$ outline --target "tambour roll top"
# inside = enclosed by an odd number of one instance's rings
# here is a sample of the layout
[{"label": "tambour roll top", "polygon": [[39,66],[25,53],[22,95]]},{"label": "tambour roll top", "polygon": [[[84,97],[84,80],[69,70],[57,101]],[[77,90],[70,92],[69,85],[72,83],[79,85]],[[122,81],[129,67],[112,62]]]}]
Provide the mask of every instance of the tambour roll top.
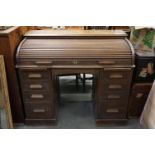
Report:
[{"label": "tambour roll top", "polygon": [[64,30],[56,31],[48,31],[37,30],[33,31],[29,31],[26,35],[25,33],[25,37],[21,43],[18,48],[16,58],[17,56],[17,63],[19,66],[18,61],[20,59],[26,59],[33,58],[37,59],[37,58],[41,59],[45,58],[55,60],[64,58],[69,59],[95,59],[122,59],[129,60],[124,64],[127,65],[133,65],[134,61],[134,56],[131,44],[130,43],[126,38],[126,34],[122,31],[109,31],[111,30],[101,31],[62,31]]}]

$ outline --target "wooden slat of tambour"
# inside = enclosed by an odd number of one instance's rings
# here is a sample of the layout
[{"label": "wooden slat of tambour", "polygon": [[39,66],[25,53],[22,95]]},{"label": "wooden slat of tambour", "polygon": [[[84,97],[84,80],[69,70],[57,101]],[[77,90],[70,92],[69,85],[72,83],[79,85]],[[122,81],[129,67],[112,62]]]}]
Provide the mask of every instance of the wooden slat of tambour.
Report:
[{"label": "wooden slat of tambour", "polygon": [[[101,40],[93,39],[89,39],[91,40],[85,39],[80,39],[82,40],[76,39],[72,39],[72,42],[75,44],[79,44],[94,43],[99,43],[97,44],[104,43],[111,43],[111,41],[114,41],[114,44],[119,43],[125,42],[125,40],[123,39],[99,39]],[[27,44],[31,45],[32,44],[38,44],[42,43],[40,44],[46,44],[44,43],[48,44],[50,43],[51,45],[51,43],[55,44],[58,43],[59,45],[60,41],[62,44],[63,42],[66,43],[70,43],[71,41],[71,39],[29,39],[29,37],[25,43],[24,42],[25,46]]]},{"label": "wooden slat of tambour", "polygon": [[[108,49],[113,49],[111,48],[130,50],[129,46],[124,39],[119,39],[115,40],[113,39],[95,40],[78,40],[74,39],[71,41],[72,40],[67,40],[43,39],[27,39],[24,43],[21,48],[36,49],[34,48],[48,49],[52,48],[53,49],[60,49],[58,48],[68,49],[72,48],[77,49],[77,48],[82,49],[92,48],[101,49],[107,48]],[[111,42],[113,42],[113,43],[111,46]]]},{"label": "wooden slat of tambour", "polygon": [[[76,56],[72,57],[74,56],[69,56],[63,55],[63,59],[64,58],[71,58],[75,59],[76,57],[76,59],[81,58],[79,59],[84,58],[99,58],[97,59],[102,58],[124,58],[125,59],[130,58],[131,60],[131,56],[118,56],[118,55],[111,57],[113,56],[105,56],[101,57],[93,56]],[[58,56],[57,57],[55,56],[56,57],[52,56],[47,56],[49,55],[45,56],[47,55],[43,56],[41,55],[35,56],[37,55],[29,56],[24,55],[19,57],[20,58],[54,58],[54,59],[58,58],[62,58],[62,57]]]},{"label": "wooden slat of tambour", "polygon": [[23,50],[20,54],[20,55],[24,55],[24,54],[28,55],[26,54],[35,55],[33,54],[37,55],[35,54],[40,55],[38,54],[44,55],[48,54],[49,56],[52,55],[58,55],[62,54],[63,56],[63,54],[68,55],[78,55],[76,54],[81,55],[89,55],[87,54],[91,55],[95,55],[93,56],[98,55],[112,55],[110,54],[117,55],[122,55],[120,54],[125,55],[132,55],[129,53],[120,53],[114,52],[104,53],[95,51],[89,52],[91,51],[84,51],[80,52],[76,51],[65,51],[65,54],[64,51],[55,51],[57,52],[51,51],[41,51],[43,52],[39,51],[35,51],[31,52],[33,51],[29,51],[23,52]]},{"label": "wooden slat of tambour", "polygon": [[89,56],[87,54],[79,55],[74,54],[76,55],[71,54],[73,55],[69,54],[54,55],[44,54],[45,55],[41,54],[36,54],[38,55],[34,54],[35,55],[30,54],[22,54],[24,55],[20,55],[19,57],[26,56],[30,56],[34,57],[35,56],[35,57],[40,56],[45,57],[43,56],[47,56],[55,58],[58,57],[56,58],[63,57],[75,57],[73,56],[77,57],[98,57],[98,58],[102,57],[100,58],[104,57],[102,58],[107,57],[118,57],[116,56],[121,57],[131,57],[131,55],[112,55],[114,56],[110,55],[93,55],[89,54]]},{"label": "wooden slat of tambour", "polygon": [[66,53],[65,55],[65,53],[53,54],[49,53],[51,54],[45,53],[47,54],[43,53],[45,54],[41,53],[36,53],[38,54],[34,53],[36,54],[30,53],[25,54],[27,53],[22,53],[24,54],[20,54],[19,57],[26,56],[31,56],[29,57],[33,56],[38,57],[36,56],[41,56],[45,57],[43,56],[56,57],[75,57],[73,56],[78,57],[99,57],[97,58],[104,57],[112,57],[117,56],[124,57],[128,56],[131,57],[131,54],[125,54],[127,55],[123,54],[117,54],[113,55],[115,54],[111,55],[113,54],[99,54],[93,55],[95,54],[89,54],[89,55],[86,53],[82,54],[78,53],[76,53],[72,54],[74,53],[70,54]]},{"label": "wooden slat of tambour", "polygon": [[132,56],[129,54],[124,55],[122,54],[116,54],[118,55],[114,54],[116,55],[112,54],[114,55],[107,54],[103,55],[104,54],[95,54],[97,55],[93,54],[89,54],[89,55],[86,53],[77,55],[76,53],[74,54],[68,54],[70,53],[62,54],[50,54],[50,55],[47,53],[41,54],[43,53],[38,54],[40,53],[35,54],[31,53],[26,53],[28,54],[21,54],[19,55],[20,57],[26,55],[24,56],[28,55],[26,56],[33,56],[31,57],[36,56],[40,56],[38,55],[43,56],[48,55],[50,58],[50,56],[53,57],[57,57],[61,56],[59,57],[65,56],[65,57],[69,56],[73,57],[71,56],[78,56],[76,57],[80,56],[78,57],[82,56],[80,57],[85,56],[89,57],[92,56],[97,57],[98,56],[102,56],[100,57],[105,56],[112,56],[110,57],[117,56],[125,56],[123,57],[128,56]]},{"label": "wooden slat of tambour", "polygon": [[97,54],[98,52],[103,54],[104,53],[131,53],[130,51],[117,49],[91,49],[87,48],[89,49],[47,49],[49,50],[45,49],[47,50],[43,49],[21,49],[20,52],[21,50],[24,54],[25,51],[25,53],[29,51],[36,53],[34,52],[42,52],[46,53],[50,52],[54,53],[69,52],[74,52],[72,53],[76,52],[74,53],[78,52],[81,53],[90,51],[88,52],[92,53],[96,52]]},{"label": "wooden slat of tambour", "polygon": [[78,57],[82,56],[80,57],[85,56],[90,57],[90,56],[94,57],[93,56],[95,57],[100,56],[98,57],[102,56],[100,57],[104,56],[102,57],[107,56],[112,56],[110,57],[117,56],[130,56],[131,58],[131,53],[115,52],[109,52],[107,53],[95,51],[79,51],[81,52],[77,51],[65,51],[65,54],[63,50],[61,51],[39,51],[35,50],[37,51],[33,51],[29,50],[31,51],[21,51],[19,55],[20,57],[25,55],[26,57],[26,55],[29,56],[40,56],[38,55],[43,56],[48,55],[50,58],[50,56],[54,57],[71,56],[71,57],[74,56],[80,56]]},{"label": "wooden slat of tambour", "polygon": [[86,52],[90,51],[88,52],[93,53],[95,52],[98,53],[98,52],[103,54],[104,53],[108,53],[106,52],[111,53],[131,53],[125,50],[113,49],[47,49],[49,50],[41,49],[21,49],[20,51],[24,52],[22,53],[26,52],[25,53],[30,51],[33,52],[44,52],[44,53],[48,52],[46,53],[50,52],[55,53],[59,53],[60,51],[60,53],[65,51],[66,52],[71,52],[75,53],[73,52],[78,52],[83,53],[81,52]]}]

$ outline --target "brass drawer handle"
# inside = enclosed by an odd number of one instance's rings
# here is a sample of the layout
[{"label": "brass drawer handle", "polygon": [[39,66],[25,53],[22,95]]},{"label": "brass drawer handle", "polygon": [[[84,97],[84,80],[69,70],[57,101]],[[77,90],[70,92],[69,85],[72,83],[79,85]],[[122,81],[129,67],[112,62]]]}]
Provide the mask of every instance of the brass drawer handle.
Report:
[{"label": "brass drawer handle", "polygon": [[119,113],[119,109],[115,108],[110,108],[112,109],[107,109],[106,112],[109,113]]},{"label": "brass drawer handle", "polygon": [[40,94],[32,94],[31,97],[33,99],[43,99],[44,97],[44,95]]},{"label": "brass drawer handle", "polygon": [[35,74],[37,73],[32,73],[28,75],[28,78],[42,78],[42,74],[37,74],[39,73]]},{"label": "brass drawer handle", "polygon": [[110,61],[106,60],[108,61],[104,60],[106,61],[99,61],[99,64],[106,65],[113,65],[117,63],[114,61]]},{"label": "brass drawer handle", "polygon": [[35,64],[40,65],[49,65],[53,63],[52,61],[36,61]]},{"label": "brass drawer handle", "polygon": [[120,96],[118,95],[108,95],[108,99],[120,99]]},{"label": "brass drawer handle", "polygon": [[113,74],[109,76],[111,79],[119,79],[123,78],[123,75],[119,74]]},{"label": "brass drawer handle", "polygon": [[44,109],[33,109],[33,112],[36,113],[45,113],[46,110]]},{"label": "brass drawer handle", "polygon": [[108,88],[111,89],[121,89],[122,87],[122,85],[109,85]]},{"label": "brass drawer handle", "polygon": [[42,89],[44,87],[40,84],[32,84],[28,87],[31,89]]}]

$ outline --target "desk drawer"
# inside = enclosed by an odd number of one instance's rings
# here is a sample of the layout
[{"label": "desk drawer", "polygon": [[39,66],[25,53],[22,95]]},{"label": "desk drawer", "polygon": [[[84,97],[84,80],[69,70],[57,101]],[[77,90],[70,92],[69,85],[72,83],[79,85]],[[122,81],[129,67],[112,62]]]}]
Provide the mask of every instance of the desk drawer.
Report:
[{"label": "desk drawer", "polygon": [[35,105],[31,105],[27,104],[25,106],[25,112],[26,118],[36,119],[40,119],[51,118],[53,114],[52,107],[50,104],[42,105],[43,104],[37,105],[39,104]]},{"label": "desk drawer", "polygon": [[110,108],[117,107],[125,107],[123,108],[127,107],[128,103],[128,100],[122,100],[124,99],[120,100],[122,99],[118,100],[113,99],[109,100],[102,100],[104,101],[100,103],[103,105],[105,105]]},{"label": "desk drawer", "polygon": [[112,90],[124,91],[128,90],[130,87],[130,83],[128,82],[123,82],[115,81],[111,81],[113,82],[106,84],[108,83],[103,84],[103,89],[107,91],[114,91]]},{"label": "desk drawer", "polygon": [[32,91],[30,92],[24,92],[23,94],[23,98],[24,102],[40,102],[38,103],[43,102],[49,102],[51,99],[52,98],[50,93],[45,91]]},{"label": "desk drawer", "polygon": [[100,105],[98,109],[98,114],[100,117],[105,118],[112,119],[110,118],[116,119],[116,118],[118,119],[125,118],[127,113],[127,106],[122,105],[118,103],[118,104],[117,106],[114,102],[112,105],[109,101],[102,101],[104,102],[100,102],[99,105]]},{"label": "desk drawer", "polygon": [[23,82],[26,80],[46,80],[50,79],[51,75],[49,70],[43,69],[19,69],[19,74],[20,78],[22,81]]},{"label": "desk drawer", "polygon": [[112,100],[122,101],[123,100],[128,100],[128,91],[130,90],[122,91],[114,91],[116,90],[111,91],[105,90],[102,94],[102,99],[111,101]]},{"label": "desk drawer", "polygon": [[23,92],[28,91],[38,90],[43,91],[50,91],[50,84],[48,80],[47,81],[37,80],[32,80],[28,81],[22,82],[22,84],[21,84]]},{"label": "desk drawer", "polygon": [[119,69],[115,69],[105,68],[103,72],[103,79],[104,83],[111,84],[113,82],[117,83],[118,81],[118,84],[125,84],[130,83],[132,74],[132,69],[128,68],[130,69],[123,69],[125,68]]}]

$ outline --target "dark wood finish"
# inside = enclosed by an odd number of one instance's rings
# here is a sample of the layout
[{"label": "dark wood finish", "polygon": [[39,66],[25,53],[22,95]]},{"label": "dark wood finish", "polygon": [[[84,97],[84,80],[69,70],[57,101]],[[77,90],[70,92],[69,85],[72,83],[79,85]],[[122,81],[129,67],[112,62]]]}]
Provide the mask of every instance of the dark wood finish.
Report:
[{"label": "dark wood finish", "polygon": [[149,93],[152,85],[152,83],[135,83],[132,87],[131,91],[130,100],[128,108],[128,117],[131,118],[138,118],[141,114],[143,109]]},{"label": "dark wood finish", "polygon": [[16,49],[18,45],[23,38],[23,36],[27,30],[33,29],[33,27],[11,27],[11,28],[1,31],[0,32],[0,55],[1,53],[4,57],[6,69],[7,78],[9,91],[10,101],[13,117],[13,121],[17,123],[21,123],[24,122],[23,108],[22,106],[18,84],[17,79],[15,68],[14,66],[15,64],[14,62]]},{"label": "dark wood finish", "polygon": [[[75,74],[79,74],[81,73],[94,75],[94,92],[93,96],[95,104],[96,120],[126,120],[128,100],[134,64],[134,53],[131,43],[125,38],[126,34],[121,31],[49,31],[30,31],[25,35],[25,39],[21,43],[18,48],[16,56],[16,65],[19,75],[22,94],[26,114],[25,116],[26,122],[56,120],[57,116],[58,96],[59,91],[58,88],[58,77],[62,75]],[[35,84],[39,85],[45,85],[45,80],[49,85],[50,89],[44,89],[36,88]],[[45,109],[49,106],[50,112]],[[50,93],[49,97],[45,96]],[[24,86],[28,83],[28,87]],[[38,115],[35,113],[42,113]]]}]

